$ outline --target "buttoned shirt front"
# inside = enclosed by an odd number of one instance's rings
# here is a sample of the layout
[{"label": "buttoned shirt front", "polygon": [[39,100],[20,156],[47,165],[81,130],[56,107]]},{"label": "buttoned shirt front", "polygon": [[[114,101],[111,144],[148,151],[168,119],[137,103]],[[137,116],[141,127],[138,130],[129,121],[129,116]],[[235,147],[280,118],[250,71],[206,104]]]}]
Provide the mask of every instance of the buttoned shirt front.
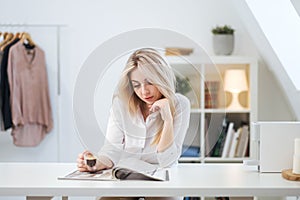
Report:
[{"label": "buttoned shirt front", "polygon": [[174,139],[166,150],[162,152],[157,152],[157,145],[151,143],[152,142],[163,122],[160,115],[159,111],[152,113],[144,120],[143,115],[139,109],[138,112],[134,117],[129,114],[125,105],[116,97],[113,102],[108,123],[105,143],[100,152],[100,156],[109,158],[115,165],[122,159],[133,157],[153,164],[157,164],[162,167],[169,166],[177,162],[181,154],[182,146],[189,124],[190,112],[190,102],[186,97],[180,94],[175,94],[175,113],[173,120]]}]

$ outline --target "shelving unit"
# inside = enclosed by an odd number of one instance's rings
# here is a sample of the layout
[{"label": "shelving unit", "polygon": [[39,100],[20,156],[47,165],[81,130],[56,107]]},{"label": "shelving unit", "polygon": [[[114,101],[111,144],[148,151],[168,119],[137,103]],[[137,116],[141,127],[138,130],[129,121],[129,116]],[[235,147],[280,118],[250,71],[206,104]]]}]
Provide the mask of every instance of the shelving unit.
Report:
[{"label": "shelving unit", "polygon": [[[191,156],[180,157],[181,162],[221,163],[232,162],[241,162],[245,159],[249,159],[254,151],[254,147],[251,143],[251,132],[250,128],[251,122],[257,120],[257,62],[254,58],[248,57],[224,56],[219,56],[203,59],[192,56],[187,57],[169,56],[168,59],[170,64],[174,70],[176,75],[181,78],[187,78],[192,90],[184,94],[190,99],[191,105],[191,112],[190,125],[184,143],[186,146],[199,148],[199,153]],[[236,131],[243,124],[249,125],[249,135],[247,153],[245,157],[211,157],[209,153],[218,139],[219,138],[224,118],[228,122],[234,122],[234,127]],[[232,99],[232,95],[224,90],[224,74],[227,69],[243,69],[245,72],[249,90],[239,93],[239,101],[243,107],[242,109],[227,109]],[[213,88],[208,90],[209,85]]]}]

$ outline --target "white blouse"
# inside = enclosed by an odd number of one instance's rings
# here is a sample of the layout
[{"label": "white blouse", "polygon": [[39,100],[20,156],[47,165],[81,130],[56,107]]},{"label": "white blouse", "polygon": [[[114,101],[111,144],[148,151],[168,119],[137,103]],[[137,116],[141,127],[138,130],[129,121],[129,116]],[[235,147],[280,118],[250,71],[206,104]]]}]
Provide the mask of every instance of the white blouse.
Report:
[{"label": "white blouse", "polygon": [[135,118],[131,117],[123,103],[117,98],[114,99],[110,114],[106,135],[106,140],[104,145],[100,151],[99,154],[100,159],[108,157],[116,166],[121,159],[130,158],[136,158],[153,164],[157,164],[162,167],[166,167],[176,163],[180,157],[183,143],[189,125],[190,111],[190,102],[186,97],[180,94],[176,94],[174,122],[173,126],[174,132],[174,142],[164,152],[157,152],[157,145],[151,144],[155,135],[158,130],[159,124],[163,123],[159,111],[152,113],[144,120],[140,110]]}]

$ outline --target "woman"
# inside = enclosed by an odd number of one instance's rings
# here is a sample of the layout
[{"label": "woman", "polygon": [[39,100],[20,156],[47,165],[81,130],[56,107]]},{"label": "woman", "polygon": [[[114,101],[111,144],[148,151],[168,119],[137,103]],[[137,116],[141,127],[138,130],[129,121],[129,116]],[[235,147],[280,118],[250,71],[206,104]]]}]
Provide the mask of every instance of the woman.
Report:
[{"label": "woman", "polygon": [[108,124],[106,135],[106,142],[99,153],[96,166],[92,168],[86,165],[84,161],[84,152],[79,155],[77,160],[78,170],[83,171],[92,171],[111,168],[116,165],[120,160],[133,157],[152,164],[156,164],[162,167],[169,167],[177,163],[181,153],[183,141],[189,124],[190,108],[190,104],[187,98],[179,94],[175,94],[175,77],[171,68],[168,64],[156,50],[149,48],[144,48],[136,51],[130,56],[124,69],[115,94],[113,98],[113,103]]}]

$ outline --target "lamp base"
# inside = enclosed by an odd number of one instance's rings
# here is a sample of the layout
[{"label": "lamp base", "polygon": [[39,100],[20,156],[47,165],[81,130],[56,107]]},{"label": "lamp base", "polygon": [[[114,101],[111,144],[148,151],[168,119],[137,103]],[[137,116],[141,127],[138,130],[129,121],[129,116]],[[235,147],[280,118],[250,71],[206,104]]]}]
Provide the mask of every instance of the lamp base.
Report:
[{"label": "lamp base", "polygon": [[232,110],[240,110],[245,109],[239,102],[239,101],[238,97],[239,93],[232,93],[232,99],[231,104],[225,109]]}]

